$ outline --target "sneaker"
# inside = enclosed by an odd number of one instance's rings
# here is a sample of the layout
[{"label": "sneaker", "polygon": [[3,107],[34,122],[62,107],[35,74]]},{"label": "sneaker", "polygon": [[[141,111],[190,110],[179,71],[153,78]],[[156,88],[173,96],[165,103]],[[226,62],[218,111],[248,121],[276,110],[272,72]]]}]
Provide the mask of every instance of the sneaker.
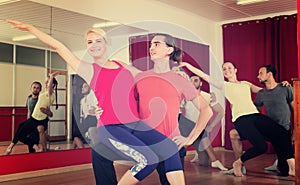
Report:
[{"label": "sneaker", "polygon": [[265,170],[270,171],[277,171],[277,168],[278,160],[275,160],[275,161],[271,166],[264,168]]},{"label": "sneaker", "polygon": [[222,163],[218,160],[215,161],[211,163],[211,167],[216,168],[218,168],[223,171],[227,171],[228,169],[224,167]]},{"label": "sneaker", "polygon": [[246,169],[244,165],[243,164],[241,171],[242,169],[242,172],[245,176],[246,172]]}]

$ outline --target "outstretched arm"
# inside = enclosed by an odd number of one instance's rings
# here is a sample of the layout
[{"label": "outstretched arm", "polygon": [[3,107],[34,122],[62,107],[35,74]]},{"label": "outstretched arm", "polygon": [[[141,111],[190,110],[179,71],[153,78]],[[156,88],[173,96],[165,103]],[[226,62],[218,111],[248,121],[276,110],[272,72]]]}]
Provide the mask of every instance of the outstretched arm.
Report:
[{"label": "outstretched arm", "polygon": [[[86,74],[81,74],[80,75],[79,66],[80,64],[80,68],[90,66],[90,70],[92,69],[90,65],[84,66],[76,56],[63,44],[49,35],[40,30],[34,26],[30,24],[20,22],[12,20],[7,20],[7,22],[11,24],[13,27],[23,31],[27,31],[31,33],[36,36],[39,40],[53,48],[66,62],[74,71],[84,78],[89,82],[91,77],[86,79]],[[92,73],[87,73],[88,74],[92,75],[90,74]],[[85,72],[86,73],[86,69]]]},{"label": "outstretched arm", "polygon": [[262,88],[252,84],[251,87],[251,92],[254,93],[258,93],[258,90],[259,92]]},{"label": "outstretched arm", "polygon": [[190,64],[185,62],[181,62],[179,66],[182,67],[184,66],[188,68],[190,71],[199,76],[204,80],[214,86],[219,89],[222,89],[223,88],[223,84],[218,81],[215,80],[201,70],[195,67]]}]

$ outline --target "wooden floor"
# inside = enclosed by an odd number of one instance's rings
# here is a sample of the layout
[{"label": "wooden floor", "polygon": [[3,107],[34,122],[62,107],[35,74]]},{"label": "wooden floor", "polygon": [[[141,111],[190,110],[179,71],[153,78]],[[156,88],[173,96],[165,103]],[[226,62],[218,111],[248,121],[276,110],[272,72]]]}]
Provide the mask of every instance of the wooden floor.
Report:
[{"label": "wooden floor", "polygon": [[[226,175],[217,169],[208,167],[204,167],[194,163],[190,163],[191,158],[193,158],[193,151],[188,153],[185,162],[185,176],[187,185],[242,185],[269,185],[273,184],[288,185],[295,185],[294,177],[278,177],[276,172],[272,172],[264,171],[263,168],[270,165],[274,162],[275,156],[274,154],[265,154],[254,159],[247,161],[245,165],[247,169],[247,175],[240,177],[236,177],[232,175]],[[76,167],[73,172],[63,173],[55,175],[49,175],[43,176],[0,183],[0,185],[95,185],[93,173],[91,168],[84,170],[76,170]],[[216,150],[217,158],[227,167],[230,168],[233,161],[233,153],[230,151],[225,151],[222,149]],[[141,182],[138,184],[149,185],[160,185],[157,173],[154,172]],[[129,167],[128,165],[116,164],[116,168],[118,179]]]}]

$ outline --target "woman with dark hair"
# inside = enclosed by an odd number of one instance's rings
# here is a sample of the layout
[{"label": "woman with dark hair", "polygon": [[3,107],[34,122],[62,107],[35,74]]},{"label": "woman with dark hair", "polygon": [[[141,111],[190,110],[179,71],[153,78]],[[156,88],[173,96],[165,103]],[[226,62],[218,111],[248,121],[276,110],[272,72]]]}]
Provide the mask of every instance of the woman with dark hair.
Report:
[{"label": "woman with dark hair", "polygon": [[[181,61],[182,51],[176,47],[176,42],[175,38],[168,34],[156,33],[151,41],[149,51],[151,59],[154,63],[153,69],[137,74],[136,79],[136,86],[139,105],[139,112],[141,119],[145,121],[145,123],[149,125],[174,141],[179,146],[182,165],[182,168],[185,154],[185,150],[184,146],[192,144],[204,129],[212,114],[212,112],[208,104],[201,95],[199,96],[193,85],[185,78],[171,70],[171,66]],[[202,114],[199,115],[195,126],[191,132],[185,137],[180,134],[178,119],[181,101],[184,99],[190,101]],[[166,161],[162,161],[159,165],[157,169],[160,175],[161,184],[168,184],[167,180],[164,176],[164,169],[171,165]],[[182,174],[178,174],[179,177]]]},{"label": "woman with dark hair", "polygon": [[251,96],[251,92],[257,93],[261,88],[254,85],[246,81],[239,81],[237,78],[237,69],[232,62],[226,62],[222,65],[224,77],[228,80],[223,83],[213,80],[209,75],[187,63],[183,62],[180,66],[186,66],[189,70],[198,75],[206,81],[218,88],[224,88],[225,92],[225,96],[231,105],[232,117],[233,123],[241,138],[249,141],[254,146],[241,155],[242,156],[233,163],[233,168],[235,176],[242,176],[243,174],[241,169],[244,162],[260,155],[266,152],[268,146],[266,141],[270,141],[273,145],[277,154],[278,159],[282,159],[287,161],[289,168],[289,175],[295,176],[295,162],[292,145],[289,133],[270,118],[260,113],[259,112],[252,101]]},{"label": "woman with dark hair", "polygon": [[49,118],[48,120],[48,116],[45,112],[46,110],[50,110],[50,107],[56,98],[57,97],[54,91],[54,88],[58,89],[57,88],[58,83],[55,77],[59,73],[57,72],[50,74],[45,83],[46,87],[45,86],[46,90],[45,92],[40,94],[38,100],[30,117],[30,118],[20,124],[13,139],[11,144],[9,145],[4,154],[5,155],[9,155],[12,151],[13,147],[17,144],[18,141],[20,141],[27,145],[36,152],[41,152],[43,149],[39,147],[39,133],[37,127],[40,125],[44,125],[48,124]]}]

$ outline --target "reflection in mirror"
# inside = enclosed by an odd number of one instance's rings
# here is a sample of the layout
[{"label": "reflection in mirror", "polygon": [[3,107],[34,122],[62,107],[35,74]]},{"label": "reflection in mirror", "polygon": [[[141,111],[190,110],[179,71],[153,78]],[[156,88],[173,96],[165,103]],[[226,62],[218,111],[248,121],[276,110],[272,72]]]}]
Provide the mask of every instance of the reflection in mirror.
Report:
[{"label": "reflection in mirror", "polygon": [[[11,1],[7,3],[0,4],[0,82],[4,88],[0,100],[0,155],[4,153],[7,147],[11,141],[17,129],[19,124],[27,118],[27,109],[25,106],[26,99],[30,93],[30,86],[33,81],[38,81],[42,83],[44,91],[44,82],[48,74],[54,71],[60,71],[61,75],[57,76],[58,84],[57,96],[59,108],[56,110],[54,105],[50,107],[53,114],[48,124],[47,150],[64,149],[69,149],[73,148],[71,139],[73,138],[72,127],[73,129],[71,118],[71,106],[67,106],[71,95],[68,85],[68,68],[63,60],[58,54],[38,40],[29,35],[25,32],[20,31],[16,29],[12,29],[10,24],[6,23],[7,19],[16,20],[29,23],[34,25],[63,43],[69,48],[76,53],[84,53],[85,48],[84,39],[84,32],[94,24],[102,25],[104,30],[115,28],[118,24],[109,25],[110,21],[105,20],[57,8],[51,7],[41,4],[25,0]],[[19,142],[11,154],[24,153],[28,153],[27,146]],[[113,32],[116,36],[123,35],[124,30],[132,34],[134,27]]]}]

